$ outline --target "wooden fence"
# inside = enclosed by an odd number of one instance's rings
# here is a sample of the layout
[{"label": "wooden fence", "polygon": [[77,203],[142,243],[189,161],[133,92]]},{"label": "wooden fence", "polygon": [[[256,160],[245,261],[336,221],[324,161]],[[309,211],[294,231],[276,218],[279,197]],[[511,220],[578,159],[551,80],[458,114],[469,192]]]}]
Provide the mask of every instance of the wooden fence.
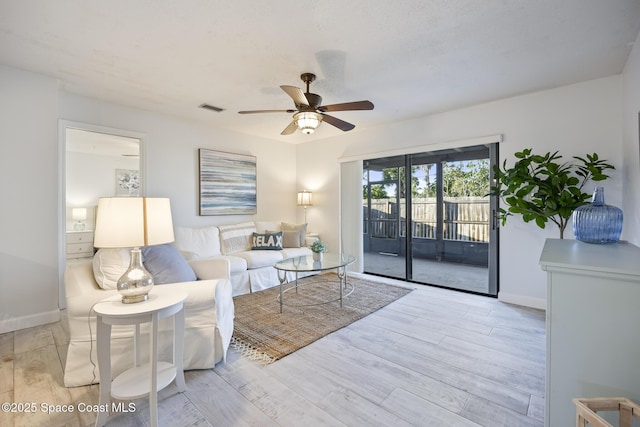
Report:
[{"label": "wooden fence", "polygon": [[[489,242],[489,197],[459,197],[457,198],[445,198],[443,209],[444,222],[443,231],[443,238],[450,240]],[[396,238],[405,236],[406,224],[406,206],[404,199],[400,199],[400,212],[398,212],[398,206],[393,199],[372,199],[371,204],[371,211],[367,222],[366,207],[366,200],[364,205],[365,213],[365,232],[370,233],[371,237],[386,238]],[[412,198],[412,238],[436,239],[437,209],[435,198]]]}]

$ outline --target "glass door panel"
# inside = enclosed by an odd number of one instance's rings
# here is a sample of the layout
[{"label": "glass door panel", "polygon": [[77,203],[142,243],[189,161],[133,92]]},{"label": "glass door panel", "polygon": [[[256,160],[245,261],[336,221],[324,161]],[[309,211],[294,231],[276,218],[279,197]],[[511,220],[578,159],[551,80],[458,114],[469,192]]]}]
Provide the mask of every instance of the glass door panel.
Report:
[{"label": "glass door panel", "polygon": [[407,278],[411,280],[424,281],[424,267],[437,259],[438,238],[439,232],[437,192],[438,168],[436,164],[431,162],[424,163],[416,158],[410,163],[412,192],[408,202],[410,209],[408,217],[411,225],[410,244],[410,255],[411,261],[407,267]]},{"label": "glass door panel", "polygon": [[486,146],[479,146],[371,160],[364,162],[363,188],[365,272],[422,283],[497,296],[497,280],[498,230],[494,221],[498,201],[489,196],[490,172],[497,156],[497,143]]},{"label": "glass door panel", "polygon": [[[437,216],[436,235],[434,239],[434,253],[428,253],[426,258],[419,249],[420,239],[414,239],[413,262],[413,280],[458,289],[488,294],[489,288],[489,214],[490,210],[489,199],[489,162],[487,149],[486,158],[462,160],[444,160],[437,165],[438,175],[436,196]],[[422,262],[425,258],[430,262]]]},{"label": "glass door panel", "polygon": [[364,269],[373,273],[390,277],[405,278],[405,252],[404,229],[406,225],[403,200],[404,186],[404,156],[400,156],[367,162],[364,172],[363,181],[363,197],[365,201],[364,250],[367,254],[364,260]]}]

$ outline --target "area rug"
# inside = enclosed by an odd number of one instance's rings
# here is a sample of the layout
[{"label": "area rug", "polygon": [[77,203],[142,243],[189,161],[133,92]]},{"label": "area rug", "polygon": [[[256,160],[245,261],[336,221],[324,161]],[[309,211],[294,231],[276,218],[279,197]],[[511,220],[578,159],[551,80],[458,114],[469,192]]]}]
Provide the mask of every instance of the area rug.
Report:
[{"label": "area rug", "polygon": [[287,290],[284,294],[284,306],[282,315],[280,312],[278,287],[240,296],[234,298],[235,309],[234,332],[230,346],[244,356],[265,364],[271,363],[317,340],[322,337],[372,313],[412,291],[411,289],[350,276],[348,280],[349,288],[353,287],[353,292],[344,298],[342,308],[337,300],[326,304],[317,303],[339,298],[338,278],[336,274],[324,274],[299,280],[300,287],[296,293],[291,284],[285,285]]}]

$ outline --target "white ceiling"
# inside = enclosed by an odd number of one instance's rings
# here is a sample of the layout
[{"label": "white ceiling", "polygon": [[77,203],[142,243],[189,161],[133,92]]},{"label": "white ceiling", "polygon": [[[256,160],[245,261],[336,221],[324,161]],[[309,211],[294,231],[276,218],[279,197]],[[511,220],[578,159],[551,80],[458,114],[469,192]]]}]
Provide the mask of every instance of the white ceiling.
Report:
[{"label": "white ceiling", "polygon": [[139,139],[110,134],[89,131],[73,128],[67,128],[65,134],[66,137],[65,144],[66,151],[105,156],[139,157]]},{"label": "white ceiling", "polygon": [[[291,120],[291,114],[238,115],[239,110],[294,108],[291,99],[279,88],[280,84],[304,87],[298,76],[303,72],[314,72],[319,78],[310,88],[329,104],[368,99],[376,105],[374,111],[336,112],[331,115],[356,124],[354,131],[521,94],[620,73],[640,28],[640,0],[324,0],[315,2],[296,0],[259,1],[179,0],[0,0],[0,63],[59,78],[64,90],[117,103],[210,123],[221,128],[294,143],[338,135],[342,132],[325,123],[312,135],[279,136]],[[226,109],[221,114],[197,108],[203,102]]]}]

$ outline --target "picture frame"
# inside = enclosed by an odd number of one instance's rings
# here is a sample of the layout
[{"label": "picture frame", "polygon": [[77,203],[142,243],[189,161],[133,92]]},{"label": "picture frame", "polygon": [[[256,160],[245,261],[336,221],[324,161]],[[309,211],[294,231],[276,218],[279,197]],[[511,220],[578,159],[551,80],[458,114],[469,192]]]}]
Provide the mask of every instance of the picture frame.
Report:
[{"label": "picture frame", "polygon": [[252,215],[257,213],[257,162],[255,156],[223,152],[200,148],[199,153],[199,216],[220,215]]},{"label": "picture frame", "polygon": [[115,196],[120,197],[139,197],[140,193],[140,179],[138,170],[126,169],[115,169]]}]

